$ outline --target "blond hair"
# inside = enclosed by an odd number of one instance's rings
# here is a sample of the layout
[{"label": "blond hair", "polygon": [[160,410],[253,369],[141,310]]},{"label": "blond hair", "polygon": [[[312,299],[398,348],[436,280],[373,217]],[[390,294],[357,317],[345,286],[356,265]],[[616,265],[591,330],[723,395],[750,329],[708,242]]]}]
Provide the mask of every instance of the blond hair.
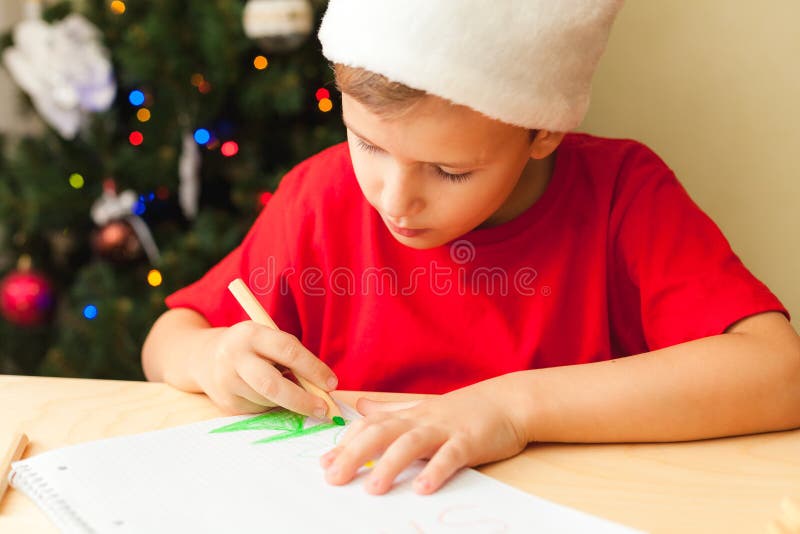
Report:
[{"label": "blond hair", "polygon": [[386,118],[393,118],[403,115],[415,104],[429,94],[425,91],[409,87],[401,83],[392,81],[380,74],[358,67],[353,67],[334,62],[333,67],[337,89],[341,92],[347,94],[366,107],[371,112]]},{"label": "blond hair", "polygon": [[[383,118],[397,118],[405,114],[419,101],[430,94],[423,90],[412,88],[399,82],[392,81],[380,74],[358,67],[349,66],[339,63],[333,63],[333,67],[336,86],[339,91],[347,94],[363,105],[371,112]],[[531,141],[535,138],[537,130],[529,130]]]}]

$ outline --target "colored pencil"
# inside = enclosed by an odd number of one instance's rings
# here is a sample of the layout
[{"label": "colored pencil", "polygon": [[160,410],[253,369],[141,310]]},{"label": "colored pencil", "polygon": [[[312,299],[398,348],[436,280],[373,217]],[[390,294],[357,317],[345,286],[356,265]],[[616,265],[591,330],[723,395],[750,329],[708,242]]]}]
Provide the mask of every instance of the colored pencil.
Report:
[{"label": "colored pencil", "polygon": [[21,432],[17,432],[14,436],[11,442],[11,447],[5,453],[0,466],[0,501],[1,503],[8,485],[8,477],[12,463],[21,459],[29,442],[27,435]]}]

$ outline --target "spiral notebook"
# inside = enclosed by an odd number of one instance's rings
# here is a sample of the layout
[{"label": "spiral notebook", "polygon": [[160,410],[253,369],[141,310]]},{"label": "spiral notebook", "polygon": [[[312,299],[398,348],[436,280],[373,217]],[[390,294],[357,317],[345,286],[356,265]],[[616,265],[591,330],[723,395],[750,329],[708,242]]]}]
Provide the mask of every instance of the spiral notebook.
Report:
[{"label": "spiral notebook", "polygon": [[[257,415],[226,417],[153,432],[94,441],[49,451],[13,464],[9,483],[32,499],[62,531],[79,533],[270,532],[380,533],[493,532],[552,532],[633,533],[629,528],[532,496],[468,468],[461,471],[434,495],[419,496],[411,488],[411,481],[423,464],[419,461],[402,473],[390,494],[371,497],[360,484],[369,466],[363,467],[356,480],[345,486],[336,487],[326,484],[317,458],[336,444],[346,429],[279,409]],[[349,422],[360,416],[344,405],[341,410]]]}]

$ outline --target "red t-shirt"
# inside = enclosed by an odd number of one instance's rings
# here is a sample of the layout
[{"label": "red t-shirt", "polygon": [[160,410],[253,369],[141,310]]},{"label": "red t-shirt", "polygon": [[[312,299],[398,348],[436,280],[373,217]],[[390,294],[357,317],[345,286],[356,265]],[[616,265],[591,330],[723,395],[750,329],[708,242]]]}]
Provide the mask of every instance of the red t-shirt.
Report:
[{"label": "red t-shirt", "polygon": [[763,311],[787,312],[776,297],[743,266],[716,225],[692,201],[669,168],[649,149],[637,142],[569,133],[557,151],[553,176],[542,197],[517,218],[498,226],[471,231],[453,242],[434,249],[416,250],[397,242],[364,197],[356,181],[346,143],[336,145],[304,161],[287,174],[241,244],[197,282],[167,297],[167,306],[196,309],[214,326],[227,326],[248,318],[226,288],[231,279],[242,277],[281,329],[294,334],[337,373],[341,389],[440,393],[512,371],[591,362],[640,353],[719,333],[738,320]]}]

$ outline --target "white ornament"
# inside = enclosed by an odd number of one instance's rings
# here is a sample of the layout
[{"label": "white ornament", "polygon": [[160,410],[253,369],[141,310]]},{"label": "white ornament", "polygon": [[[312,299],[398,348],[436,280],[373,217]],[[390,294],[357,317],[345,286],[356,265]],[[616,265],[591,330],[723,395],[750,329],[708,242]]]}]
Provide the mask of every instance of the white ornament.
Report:
[{"label": "white ornament", "polygon": [[29,94],[39,114],[65,139],[74,139],[88,112],[106,111],[113,102],[116,92],[116,86],[107,50],[99,43],[100,33],[87,19],[78,14],[71,14],[62,20],[51,25],[38,18],[32,18],[18,23],[13,30],[14,46],[7,48],[3,53],[4,64],[18,85]]},{"label": "white ornament", "polygon": [[131,190],[126,190],[117,195],[114,189],[105,187],[101,197],[94,202],[90,211],[93,222],[98,226],[104,226],[113,221],[126,218],[132,214],[138,198],[135,192]]},{"label": "white ornament", "polygon": [[200,174],[201,156],[198,146],[191,132],[184,132],[182,139],[182,148],[178,163],[179,179],[179,192],[178,190],[179,203],[184,214],[189,219],[194,219],[197,214],[200,191]]},{"label": "white ornament", "polygon": [[117,220],[124,220],[128,222],[139,240],[150,262],[154,265],[158,263],[160,256],[159,250],[147,225],[142,218],[134,214],[134,208],[137,202],[137,194],[132,190],[126,190],[118,195],[114,187],[104,187],[102,195],[93,204],[90,210],[92,220],[99,228]]},{"label": "white ornament", "polygon": [[303,43],[313,30],[314,19],[312,6],[309,0],[249,0],[245,6],[243,16],[243,27],[247,36],[258,41],[261,46],[267,51],[283,51],[295,49]]}]

